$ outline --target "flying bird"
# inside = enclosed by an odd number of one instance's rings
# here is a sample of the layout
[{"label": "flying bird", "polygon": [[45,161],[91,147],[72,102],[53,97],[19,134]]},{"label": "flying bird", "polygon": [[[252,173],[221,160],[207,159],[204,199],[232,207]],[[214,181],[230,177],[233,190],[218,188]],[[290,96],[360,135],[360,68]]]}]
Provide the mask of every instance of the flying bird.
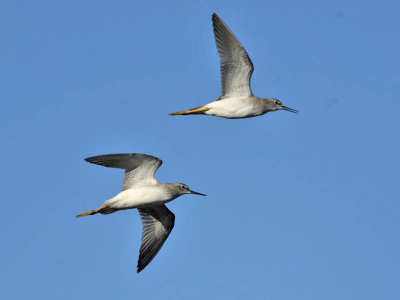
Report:
[{"label": "flying bird", "polygon": [[162,164],[162,160],[150,155],[132,153],[134,154],[117,154],[103,155],[86,158],[85,161],[95,164],[113,168],[125,169],[122,191],[113,198],[106,201],[105,205],[101,206],[100,208],[83,213],[76,217],[81,217],[100,213],[105,215],[128,209],[138,209],[143,224],[142,237],[137,268],[138,273],[144,269],[153,259],[159,251],[173,229],[175,220],[175,215],[169,210],[165,204],[185,194],[193,194],[205,196],[204,194],[193,191],[185,184],[181,183],[160,183],[154,176],[156,172]]},{"label": "flying bird", "polygon": [[185,111],[173,112],[169,115],[182,115],[201,114],[233,119],[254,117],[270,112],[280,110],[284,110],[296,113],[297,110],[284,106],[279,99],[271,98],[260,98],[253,95],[250,83],[252,74],[254,70],[253,64],[247,52],[240,42],[234,34],[215,12],[212,16],[213,27],[217,47],[220,58],[220,63],[222,87],[222,96],[217,100],[208,104]]}]

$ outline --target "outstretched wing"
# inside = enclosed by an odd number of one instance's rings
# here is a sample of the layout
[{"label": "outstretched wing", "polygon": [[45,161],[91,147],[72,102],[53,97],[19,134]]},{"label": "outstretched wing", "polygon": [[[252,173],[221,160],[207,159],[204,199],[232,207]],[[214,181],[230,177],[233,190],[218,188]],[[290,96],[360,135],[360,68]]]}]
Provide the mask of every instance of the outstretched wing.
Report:
[{"label": "outstretched wing", "polygon": [[220,58],[221,77],[222,85],[222,95],[220,99],[235,97],[247,97],[252,96],[252,93],[250,84],[251,78],[254,68],[253,64],[247,52],[240,42],[227,25],[214,13],[212,17],[214,33]]},{"label": "outstretched wing", "polygon": [[148,208],[142,208],[138,209],[140,214],[143,225],[142,238],[137,269],[138,273],[144,269],[152,260],[156,256],[168,237],[174,226],[175,216],[165,205]]},{"label": "outstretched wing", "polygon": [[122,190],[125,190],[133,187],[133,186],[153,184],[158,182],[154,176],[156,172],[161,165],[163,161],[151,155],[143,154],[131,153],[133,154],[118,154],[102,155],[86,158],[85,161],[96,164],[108,167],[125,169],[125,174],[124,179],[123,186]]}]

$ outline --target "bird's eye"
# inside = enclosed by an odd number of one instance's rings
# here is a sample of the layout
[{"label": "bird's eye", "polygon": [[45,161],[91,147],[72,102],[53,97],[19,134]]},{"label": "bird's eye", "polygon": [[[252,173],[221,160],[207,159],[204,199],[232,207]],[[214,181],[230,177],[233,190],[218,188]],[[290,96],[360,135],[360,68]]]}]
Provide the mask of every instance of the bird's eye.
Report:
[{"label": "bird's eye", "polygon": [[186,189],[186,186],[182,185],[181,187],[182,189]]},{"label": "bird's eye", "polygon": [[280,104],[280,101],[276,100],[275,103],[276,104],[278,104],[276,105]]}]

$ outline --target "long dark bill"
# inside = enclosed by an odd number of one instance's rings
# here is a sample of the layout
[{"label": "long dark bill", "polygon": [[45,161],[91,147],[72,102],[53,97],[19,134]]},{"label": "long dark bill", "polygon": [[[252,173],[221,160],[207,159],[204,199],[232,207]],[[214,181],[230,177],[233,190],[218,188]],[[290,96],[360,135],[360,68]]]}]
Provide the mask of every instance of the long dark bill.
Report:
[{"label": "long dark bill", "polygon": [[206,195],[201,193],[190,190],[190,193],[193,194],[204,196],[206,196]]},{"label": "long dark bill", "polygon": [[298,113],[298,111],[294,109],[284,106],[282,106],[282,109],[293,113]]}]

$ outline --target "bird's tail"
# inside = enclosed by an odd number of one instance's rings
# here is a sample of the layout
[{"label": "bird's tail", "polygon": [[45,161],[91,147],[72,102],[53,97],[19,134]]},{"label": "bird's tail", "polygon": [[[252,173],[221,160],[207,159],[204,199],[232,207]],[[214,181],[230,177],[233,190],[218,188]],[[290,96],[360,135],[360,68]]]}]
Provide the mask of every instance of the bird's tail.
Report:
[{"label": "bird's tail", "polygon": [[205,106],[201,106],[201,107],[194,108],[186,111],[181,111],[168,114],[172,116],[177,115],[182,115],[199,114],[204,114],[204,112],[209,110],[211,108],[209,108]]},{"label": "bird's tail", "polygon": [[110,205],[114,204],[112,203],[108,203],[97,209],[86,212],[81,214],[75,217],[81,218],[80,217],[97,214],[97,213],[106,214],[110,214],[116,211],[118,209],[111,208]]}]

